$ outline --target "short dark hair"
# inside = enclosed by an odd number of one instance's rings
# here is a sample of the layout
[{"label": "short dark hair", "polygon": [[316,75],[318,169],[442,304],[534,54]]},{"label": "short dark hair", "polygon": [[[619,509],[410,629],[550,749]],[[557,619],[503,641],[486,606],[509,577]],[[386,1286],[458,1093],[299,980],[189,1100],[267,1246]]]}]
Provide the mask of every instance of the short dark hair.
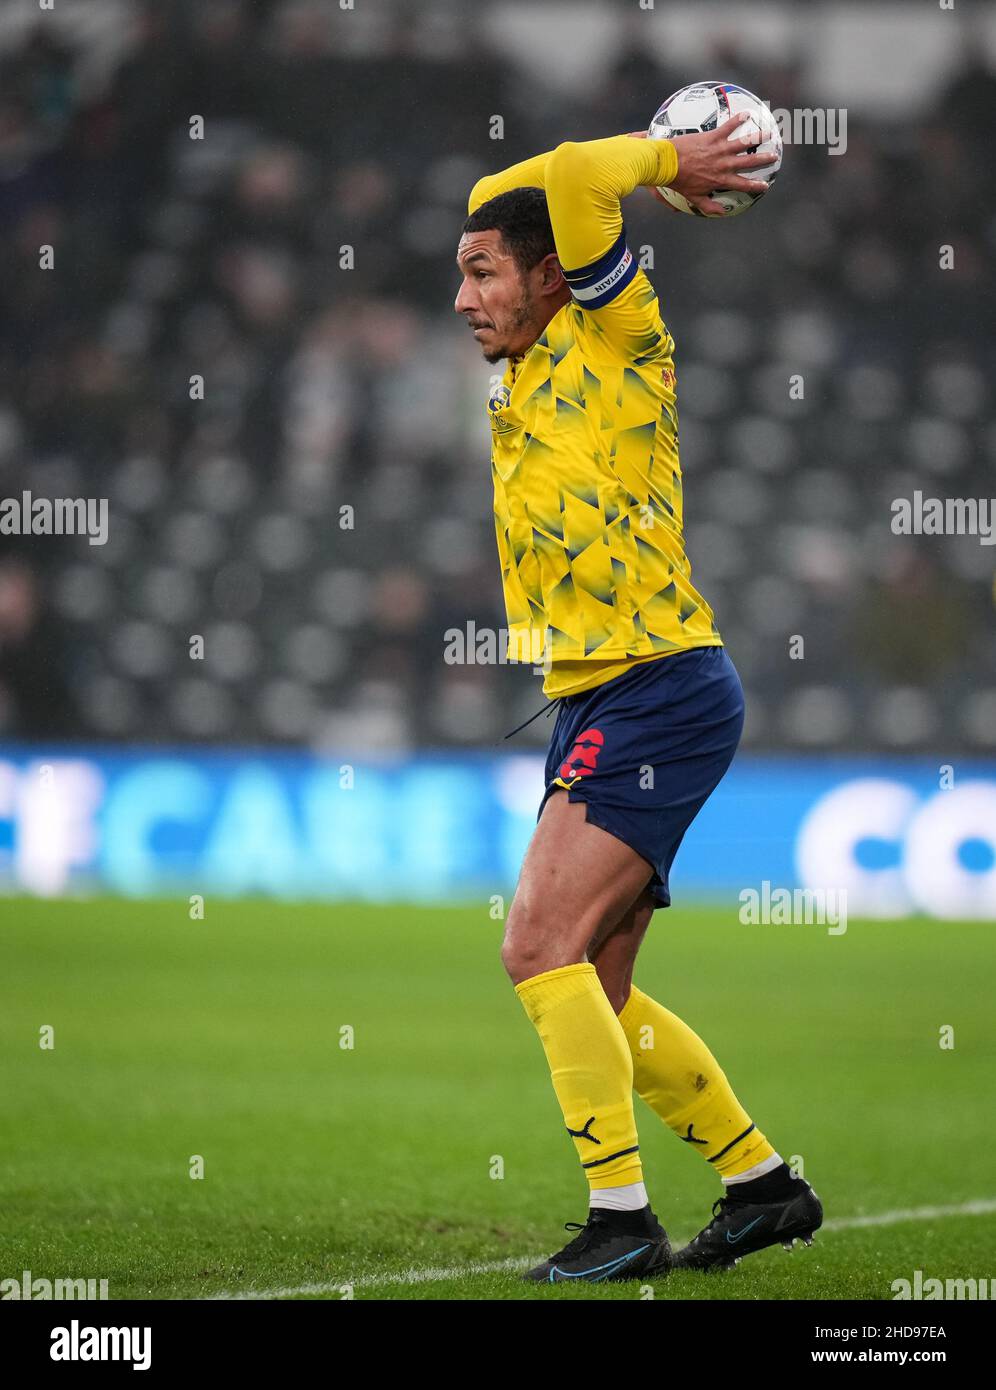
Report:
[{"label": "short dark hair", "polygon": [[495,229],[499,231],[503,242],[512,255],[521,272],[530,270],[546,256],[557,252],[545,192],[539,187],[520,187],[498,195],[485,202],[467,217],[462,229],[463,233]]}]

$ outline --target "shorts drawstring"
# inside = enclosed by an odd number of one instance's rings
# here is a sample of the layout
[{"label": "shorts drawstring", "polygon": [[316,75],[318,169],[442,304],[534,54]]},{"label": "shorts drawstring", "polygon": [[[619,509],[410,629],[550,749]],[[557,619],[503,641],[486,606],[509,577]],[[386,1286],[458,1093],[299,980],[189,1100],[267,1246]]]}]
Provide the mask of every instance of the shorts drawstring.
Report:
[{"label": "shorts drawstring", "polygon": [[546,705],[542,707],[532,716],[507,734],[503,736],[503,741],[512,737],[526,727],[542,714],[546,713],[548,717],[552,712],[554,707],[564,697],[555,697],[552,701],[548,701]]}]

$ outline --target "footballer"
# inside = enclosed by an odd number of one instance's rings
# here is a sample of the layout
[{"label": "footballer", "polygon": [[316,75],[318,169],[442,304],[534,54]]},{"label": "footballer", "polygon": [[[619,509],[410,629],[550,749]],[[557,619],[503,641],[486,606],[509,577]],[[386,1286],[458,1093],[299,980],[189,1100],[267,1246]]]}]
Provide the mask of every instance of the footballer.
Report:
[{"label": "footballer", "polygon": [[[743,689],[705,599],[695,588],[684,548],[673,345],[651,284],[627,247],[620,201],[640,186],[674,188],[706,217],[724,210],[708,196],[716,189],[759,190],[745,174],[773,161],[726,125],[713,132],[662,139],[615,137],[562,145],[475,184],[456,254],[462,280],[455,302],[490,364],[507,358],[503,381],[489,399],[497,540],[510,635],[510,654],[544,645],[544,694],[557,704],[542,801],[506,925],[501,958],[543,1046],[566,1127],[590,1187],[590,1211],[577,1236],[525,1277],[550,1282],[658,1277],[676,1267],[709,1271],[797,1235],[809,1243],[822,1220],[822,1206],[809,1184],[792,1172],[745,1110],[708,1047],[685,1022],[631,983],[636,955],[655,908],[670,906],[669,871],[683,835],[733,759],[744,721]],[[633,1088],[672,1131],[715,1170],[725,1189],[703,1231],[675,1255],[648,1200],[634,1115]]]}]

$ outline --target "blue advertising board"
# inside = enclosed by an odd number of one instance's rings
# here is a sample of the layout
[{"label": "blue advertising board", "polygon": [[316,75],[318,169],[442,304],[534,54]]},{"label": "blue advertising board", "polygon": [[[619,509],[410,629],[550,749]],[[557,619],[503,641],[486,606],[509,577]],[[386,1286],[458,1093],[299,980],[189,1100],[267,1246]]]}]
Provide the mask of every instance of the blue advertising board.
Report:
[{"label": "blue advertising board", "polygon": [[[0,889],[48,895],[103,892],[131,896],[206,894],[331,900],[424,901],[467,900],[512,890],[543,788],[540,755],[431,755],[393,761],[359,761],[262,750],[113,749],[0,745]],[[753,758],[742,754],[694,823],[678,855],[671,881],[675,900],[721,898],[767,885],[846,890],[851,914],[891,917],[918,911],[940,917],[996,918],[996,765],[952,766],[909,760]]]}]

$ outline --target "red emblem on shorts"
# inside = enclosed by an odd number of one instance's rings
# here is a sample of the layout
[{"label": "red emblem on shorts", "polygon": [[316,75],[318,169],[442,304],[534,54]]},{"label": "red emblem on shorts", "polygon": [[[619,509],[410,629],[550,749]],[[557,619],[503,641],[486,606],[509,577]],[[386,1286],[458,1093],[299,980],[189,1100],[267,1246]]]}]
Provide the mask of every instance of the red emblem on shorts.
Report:
[{"label": "red emblem on shorts", "polygon": [[581,733],[575,741],[568,755],[559,768],[558,775],[562,780],[569,780],[591,775],[595,769],[598,756],[604,743],[603,734],[596,728],[590,728]]}]

